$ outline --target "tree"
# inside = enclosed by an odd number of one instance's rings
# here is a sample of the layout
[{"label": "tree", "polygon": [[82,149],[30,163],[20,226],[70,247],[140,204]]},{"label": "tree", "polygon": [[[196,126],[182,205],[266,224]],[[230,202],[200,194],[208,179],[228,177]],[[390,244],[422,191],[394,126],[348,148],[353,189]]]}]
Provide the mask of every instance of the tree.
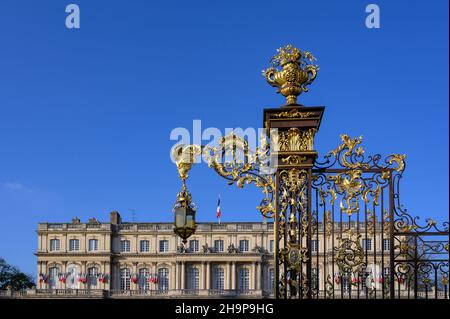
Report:
[{"label": "tree", "polygon": [[31,276],[27,274],[23,273],[16,267],[8,264],[4,259],[0,257],[0,290],[4,290],[9,288],[13,290],[22,290],[33,287],[35,285]]}]

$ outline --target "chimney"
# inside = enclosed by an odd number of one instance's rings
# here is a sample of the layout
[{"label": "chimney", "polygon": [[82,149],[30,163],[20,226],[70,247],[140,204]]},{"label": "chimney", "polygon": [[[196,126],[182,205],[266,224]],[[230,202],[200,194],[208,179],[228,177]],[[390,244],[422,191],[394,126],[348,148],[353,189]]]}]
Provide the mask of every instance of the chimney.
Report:
[{"label": "chimney", "polygon": [[121,218],[119,212],[115,211],[111,211],[113,212],[110,212],[110,223],[114,225],[117,225],[121,223]]}]

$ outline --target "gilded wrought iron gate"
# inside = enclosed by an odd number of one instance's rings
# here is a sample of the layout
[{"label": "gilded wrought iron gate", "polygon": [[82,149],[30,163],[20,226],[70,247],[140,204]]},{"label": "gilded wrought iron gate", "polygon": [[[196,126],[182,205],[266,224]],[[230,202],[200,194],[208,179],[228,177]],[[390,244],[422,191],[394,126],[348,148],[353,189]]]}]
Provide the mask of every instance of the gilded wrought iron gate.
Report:
[{"label": "gilded wrought iron gate", "polygon": [[312,54],[287,44],[272,58],[270,67],[263,72],[268,83],[286,97],[286,104],[280,108],[265,109],[263,124],[266,131],[261,140],[261,145],[252,151],[245,139],[234,134],[222,138],[217,146],[186,145],[175,148],[174,153],[180,177],[183,181],[183,188],[178,197],[191,198],[185,184],[187,174],[193,163],[193,159],[201,154],[210,167],[232,184],[242,187],[247,184],[253,184],[262,189],[264,197],[258,207],[263,216],[274,219],[274,298],[448,298],[449,254],[448,250],[449,234],[448,221],[439,226],[431,219],[427,219],[424,225],[419,223],[418,217],[412,217],[400,204],[400,181],[405,168],[404,155],[393,154],[384,158],[379,155],[366,156],[361,146],[362,138],[351,138],[345,134],[341,136],[342,144],[319,160],[314,145],[315,136],[319,129],[325,107],[321,106],[306,107],[297,103],[297,95],[308,90],[307,86],[316,78],[318,67]]},{"label": "gilded wrought iron gate", "polygon": [[[279,240],[277,255],[278,264],[275,271],[276,280],[275,295],[282,298],[448,298],[448,222],[443,223],[440,229],[432,219],[427,219],[424,226],[418,225],[418,218],[411,217],[401,206],[399,187],[405,164],[403,155],[393,155],[383,158],[379,155],[365,156],[361,143],[362,138],[353,138],[343,135],[341,145],[326,155],[322,162],[318,161],[308,167],[288,167],[283,156],[276,177],[277,193],[276,236]],[[298,161],[293,161],[294,166],[298,166]]]}]

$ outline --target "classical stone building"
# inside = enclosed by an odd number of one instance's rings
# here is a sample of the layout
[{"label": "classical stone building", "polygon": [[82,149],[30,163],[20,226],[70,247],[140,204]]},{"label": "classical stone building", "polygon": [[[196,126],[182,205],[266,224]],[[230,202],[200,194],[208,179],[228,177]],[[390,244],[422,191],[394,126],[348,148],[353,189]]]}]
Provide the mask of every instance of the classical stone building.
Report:
[{"label": "classical stone building", "polygon": [[[86,223],[82,223],[76,218],[70,223],[39,223],[38,230],[37,270],[38,274],[37,293],[80,294],[119,296],[178,296],[182,295],[215,296],[239,296],[256,297],[271,296],[273,289],[273,224],[268,222],[198,223],[197,231],[188,241],[187,245],[183,246],[179,237],[175,236],[172,223],[136,223],[122,222],[119,213],[111,212],[109,222],[100,222],[93,218]],[[327,280],[336,280],[335,290],[337,294],[347,290],[351,285],[338,282],[346,279],[337,277],[339,271],[337,266],[327,262],[327,258],[332,252],[333,239],[329,238],[325,243],[312,239],[313,273],[318,290],[324,293],[327,289]],[[379,258],[381,250],[381,256],[389,254],[389,241],[378,235],[360,240],[367,252],[366,270],[380,277],[382,270],[387,278],[389,258]],[[365,283],[358,283],[362,288]]]},{"label": "classical stone building", "polygon": [[224,294],[228,291],[238,291],[243,294],[249,294],[261,296],[263,291],[271,291],[273,236],[273,225],[269,223],[199,223],[196,233],[188,242],[187,247],[183,247],[180,238],[174,235],[172,223],[123,223],[118,212],[111,212],[109,224],[92,219],[87,223],[81,223],[77,218],[70,223],[40,223],[38,227],[38,249],[37,253],[38,265],[38,289],[78,289],[105,290],[125,294],[129,291],[155,291],[165,295],[173,292],[188,293]]}]

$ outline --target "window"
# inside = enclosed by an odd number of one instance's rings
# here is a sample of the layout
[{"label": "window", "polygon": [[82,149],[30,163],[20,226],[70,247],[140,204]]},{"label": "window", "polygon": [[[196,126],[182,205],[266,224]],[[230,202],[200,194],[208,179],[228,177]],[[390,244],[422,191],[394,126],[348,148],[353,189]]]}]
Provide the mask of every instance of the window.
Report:
[{"label": "window", "polygon": [[269,252],[272,253],[274,252],[274,240],[270,240],[269,243]]},{"label": "window", "polygon": [[90,288],[94,288],[97,286],[98,268],[96,267],[91,267],[89,268],[88,269],[88,279],[87,277],[88,283],[88,287]]},{"label": "window", "polygon": [[150,245],[148,240],[141,240],[140,243],[140,252],[149,252],[149,247]]},{"label": "window", "polygon": [[58,275],[59,269],[56,267],[53,267],[49,268],[49,273],[48,284],[50,289],[55,289],[58,279]]},{"label": "window", "polygon": [[190,240],[189,243],[189,251],[192,252],[198,252],[199,250],[199,241],[197,240]]},{"label": "window", "polygon": [[58,239],[51,239],[50,242],[50,251],[59,251],[60,249],[60,240]]},{"label": "window", "polygon": [[319,290],[319,269],[317,268],[312,268],[311,271],[312,281],[312,285],[313,289]]},{"label": "window", "polygon": [[390,274],[390,268],[388,267],[384,267],[383,270],[384,276],[385,278],[389,278]]},{"label": "window", "polygon": [[247,252],[249,249],[249,241],[247,240],[240,240],[239,245],[239,250],[242,252]]},{"label": "window", "polygon": [[148,278],[149,272],[147,268],[143,268],[139,269],[139,276],[138,280],[139,284],[139,289],[142,290],[148,290],[149,288]]},{"label": "window", "polygon": [[159,290],[163,290],[164,291],[169,289],[169,270],[166,268],[160,268],[158,271],[158,280],[159,284],[158,286]]},{"label": "window", "polygon": [[199,288],[199,269],[195,267],[190,267],[188,268],[187,279],[187,289],[194,290],[198,290]]},{"label": "window", "polygon": [[274,283],[275,285],[274,280],[275,280],[274,275],[274,269],[272,268],[270,269],[269,270],[269,279],[268,283],[269,287],[269,291],[271,291],[271,293],[274,289]]},{"label": "window", "polygon": [[78,251],[79,249],[79,240],[77,239],[70,239],[69,242],[69,250],[72,251]]},{"label": "window", "polygon": [[130,290],[130,280],[131,276],[130,269],[126,268],[122,268],[121,270],[120,268],[120,289],[123,290]]},{"label": "window", "polygon": [[318,252],[318,240],[311,240],[311,248],[312,252]]},{"label": "window", "polygon": [[122,240],[121,243],[121,252],[130,252],[130,241],[128,240]]},{"label": "window", "polygon": [[90,239],[88,244],[89,250],[90,251],[97,251],[98,249],[98,240],[96,239]]},{"label": "window", "polygon": [[249,276],[249,269],[244,267],[239,269],[238,284],[238,289],[241,291],[245,291],[249,290],[249,281],[250,283]]},{"label": "window", "polygon": [[217,252],[223,252],[224,250],[224,241],[222,240],[215,240],[214,243],[214,250]]},{"label": "window", "polygon": [[224,269],[221,267],[215,267],[213,271],[213,289],[220,290],[220,291],[224,290]]},{"label": "window", "polygon": [[372,249],[372,239],[368,238],[364,238],[362,241],[362,249],[368,251]]},{"label": "window", "polygon": [[390,250],[390,239],[383,239],[383,250],[388,251]]},{"label": "window", "polygon": [[79,274],[81,270],[80,266],[73,264],[71,264],[67,266],[67,267],[66,288],[71,289],[77,289],[79,288],[78,275]]},{"label": "window", "polygon": [[159,243],[159,251],[162,252],[168,252],[169,250],[169,244],[168,240],[160,240]]}]

